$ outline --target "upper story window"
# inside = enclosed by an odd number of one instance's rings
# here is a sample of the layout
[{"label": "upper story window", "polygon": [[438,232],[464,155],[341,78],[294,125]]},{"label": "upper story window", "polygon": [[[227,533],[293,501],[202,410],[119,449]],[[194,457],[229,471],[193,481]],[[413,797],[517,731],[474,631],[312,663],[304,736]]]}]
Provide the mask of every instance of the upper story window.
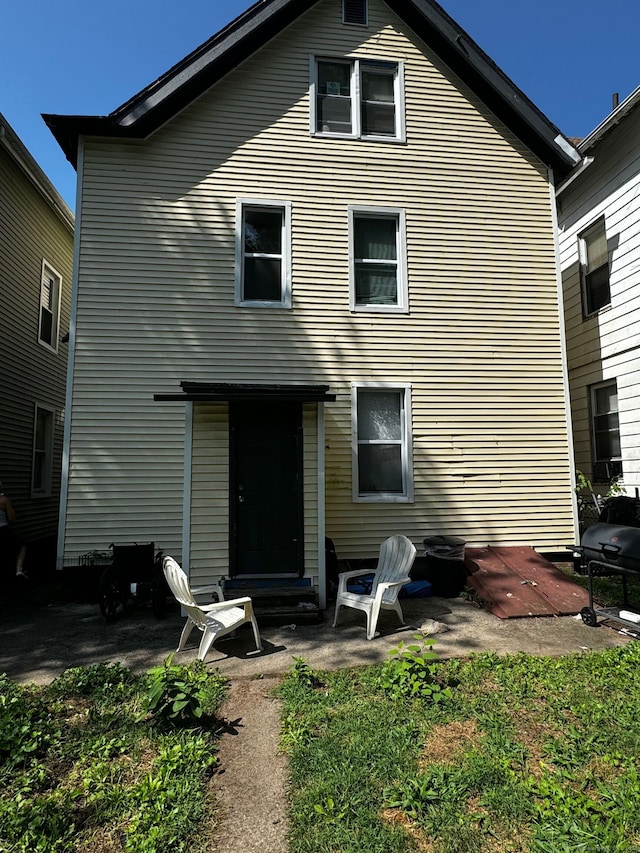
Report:
[{"label": "upper story window", "polygon": [[588,316],[610,304],[610,280],[608,250],[604,217],[589,227],[579,235],[579,254],[580,258],[584,315]]},{"label": "upper story window", "polygon": [[353,386],[352,394],[353,430],[353,498],[357,501],[377,501],[408,502],[413,500],[411,441],[410,386],[397,387],[382,385],[365,384]]},{"label": "upper story window", "polygon": [[291,307],[290,247],[291,206],[289,202],[265,200],[239,200],[237,204],[236,220],[236,304],[269,307]]},{"label": "upper story window", "polygon": [[401,63],[356,59],[335,59],[313,58],[312,65],[311,130],[313,134],[327,136],[341,136],[381,141],[404,141],[403,69]]},{"label": "upper story window", "polygon": [[405,250],[405,218],[403,210],[383,208],[349,207],[350,254],[350,310],[387,311],[408,311],[408,305]]},{"label": "upper story window", "polygon": [[596,482],[607,482],[622,476],[621,442],[620,437],[617,381],[610,381],[591,387],[591,404],[592,438],[594,454],[593,477]]},{"label": "upper story window", "polygon": [[367,0],[343,0],[343,23],[350,24],[367,25],[368,21],[367,16]]},{"label": "upper story window", "polygon": [[55,352],[58,350],[58,337],[61,289],[61,276],[43,259],[41,271],[38,341]]}]

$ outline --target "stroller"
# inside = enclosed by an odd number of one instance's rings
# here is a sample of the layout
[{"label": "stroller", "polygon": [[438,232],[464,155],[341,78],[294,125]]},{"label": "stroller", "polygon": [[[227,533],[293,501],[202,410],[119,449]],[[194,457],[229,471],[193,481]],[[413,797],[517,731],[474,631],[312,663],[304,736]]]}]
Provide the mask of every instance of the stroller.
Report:
[{"label": "stroller", "polygon": [[162,569],[162,551],[155,552],[154,543],[125,545],[111,544],[112,557],[110,565],[106,566],[101,575],[99,585],[99,600],[101,613],[107,621],[113,621],[120,607],[123,612],[133,603],[144,603],[150,601],[154,615],[158,618],[165,617],[167,610],[167,596],[169,592]]}]

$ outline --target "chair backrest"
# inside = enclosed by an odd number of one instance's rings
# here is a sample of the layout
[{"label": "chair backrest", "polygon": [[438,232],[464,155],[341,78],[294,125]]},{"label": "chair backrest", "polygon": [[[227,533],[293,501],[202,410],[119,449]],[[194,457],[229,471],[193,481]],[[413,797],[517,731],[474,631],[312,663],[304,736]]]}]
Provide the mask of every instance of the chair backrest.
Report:
[{"label": "chair backrest", "polygon": [[[378,584],[382,582],[393,582],[408,577],[416,555],[416,548],[408,538],[400,533],[390,537],[382,543],[377,567],[374,577],[374,581],[371,595],[375,595]],[[395,587],[385,592],[383,599],[386,603],[394,603],[401,587]]]},{"label": "chair backrest", "polygon": [[168,585],[177,601],[182,605],[192,620],[199,628],[203,629],[206,624],[205,616],[202,610],[198,605],[191,591],[188,579],[184,571],[176,561],[171,556],[166,556],[163,561],[163,571]]}]

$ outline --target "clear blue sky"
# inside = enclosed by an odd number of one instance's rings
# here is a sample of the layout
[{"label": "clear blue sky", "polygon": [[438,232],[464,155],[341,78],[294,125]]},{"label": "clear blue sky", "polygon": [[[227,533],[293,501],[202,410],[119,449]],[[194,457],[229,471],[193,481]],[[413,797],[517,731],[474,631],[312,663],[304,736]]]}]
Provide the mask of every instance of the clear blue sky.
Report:
[{"label": "clear blue sky", "polygon": [[[138,92],[251,5],[248,0],[46,0],[0,0],[0,110],[72,209],[75,205],[75,174],[39,115],[43,113],[106,115]],[[634,0],[440,0],[445,9],[528,96],[567,136],[585,136],[611,111],[611,94],[618,91],[621,101],[640,84],[639,42],[640,2]]]}]

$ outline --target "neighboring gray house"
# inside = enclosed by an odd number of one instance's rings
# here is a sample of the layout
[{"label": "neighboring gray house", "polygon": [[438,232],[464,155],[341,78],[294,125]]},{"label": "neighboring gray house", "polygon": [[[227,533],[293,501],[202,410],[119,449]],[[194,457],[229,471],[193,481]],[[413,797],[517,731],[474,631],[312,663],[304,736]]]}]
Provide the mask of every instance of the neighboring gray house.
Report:
[{"label": "neighboring gray house", "polygon": [[65,393],[68,346],[61,342],[69,327],[74,225],[74,215],[27,150],[4,117],[0,113],[0,336],[2,355],[0,374],[0,478],[16,509],[18,534],[31,546],[32,555],[51,545],[52,555],[56,535],[59,504]]},{"label": "neighboring gray house", "polygon": [[640,484],[640,144],[640,91],[639,87],[577,146],[586,161],[557,190],[559,235],[576,467],[592,481],[595,492],[605,493],[611,480],[618,480],[631,495]]}]

